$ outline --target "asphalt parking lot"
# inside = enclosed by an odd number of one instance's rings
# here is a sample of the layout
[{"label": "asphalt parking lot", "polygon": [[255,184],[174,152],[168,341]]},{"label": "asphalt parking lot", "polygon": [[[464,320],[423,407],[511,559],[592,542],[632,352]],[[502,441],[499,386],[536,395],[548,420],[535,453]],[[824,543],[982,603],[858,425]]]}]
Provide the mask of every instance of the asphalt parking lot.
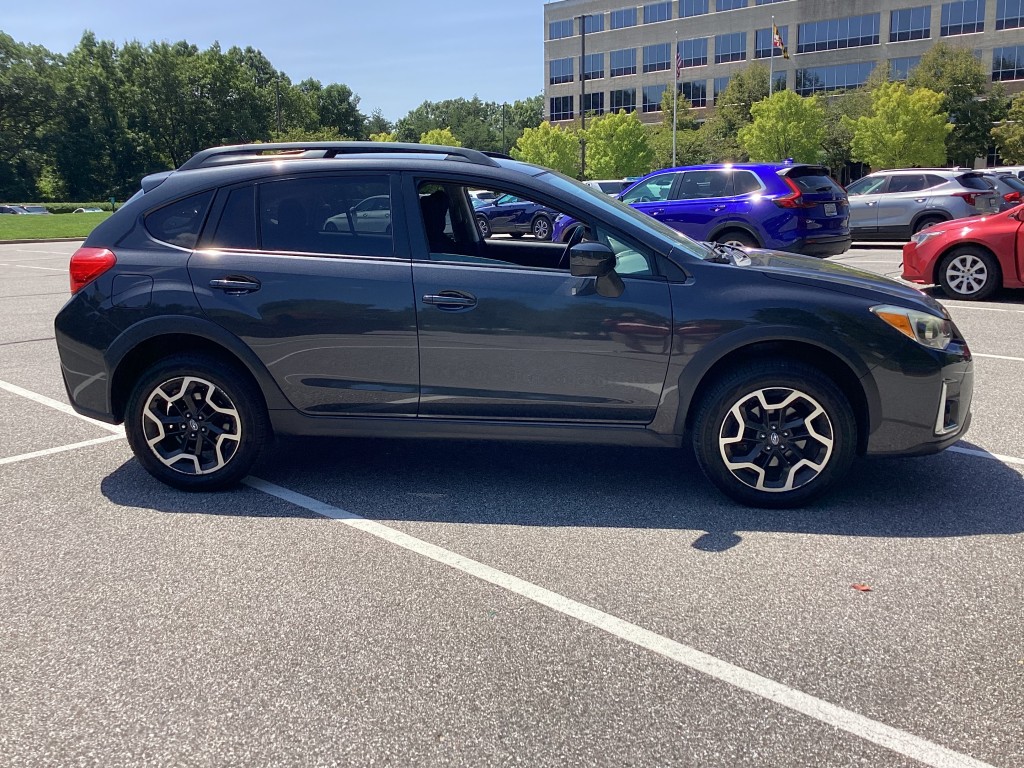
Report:
[{"label": "asphalt parking lot", "polygon": [[[279,441],[244,487],[224,494],[180,494],[157,483],[135,464],[120,431],[76,416],[66,404],[51,320],[68,295],[66,267],[74,242],[0,246],[0,766],[203,765],[999,766],[1024,766],[1024,293],[1004,293],[984,303],[946,302],[976,356],[975,420],[966,438],[944,454],[924,458],[861,460],[839,492],[805,511],[769,512],[734,506],[702,479],[690,452],[589,447],[395,441]],[[897,248],[858,248],[834,259],[880,273],[899,274]]]}]

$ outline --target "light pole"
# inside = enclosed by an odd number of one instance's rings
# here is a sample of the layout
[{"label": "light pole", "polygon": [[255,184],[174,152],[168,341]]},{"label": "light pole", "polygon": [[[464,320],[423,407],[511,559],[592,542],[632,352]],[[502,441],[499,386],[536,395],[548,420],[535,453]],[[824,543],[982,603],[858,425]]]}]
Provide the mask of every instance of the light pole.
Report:
[{"label": "light pole", "polygon": [[585,127],[585,113],[584,104],[586,93],[586,79],[585,75],[586,59],[585,39],[587,14],[582,14],[576,17],[579,21],[581,42],[580,67],[580,98],[579,111],[581,120],[580,143],[580,179],[582,180],[585,176],[586,150]]}]

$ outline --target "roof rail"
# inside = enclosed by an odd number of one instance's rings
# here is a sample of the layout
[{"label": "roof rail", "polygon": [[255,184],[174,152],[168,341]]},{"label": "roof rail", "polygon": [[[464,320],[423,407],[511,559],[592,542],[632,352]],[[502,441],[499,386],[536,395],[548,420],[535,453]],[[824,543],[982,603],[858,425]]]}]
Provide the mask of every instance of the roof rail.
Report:
[{"label": "roof rail", "polygon": [[439,154],[448,159],[495,167],[500,166],[489,154],[473,149],[411,143],[352,141],[348,142],[296,142],[235,145],[216,147],[198,152],[179,167],[179,171],[222,165],[295,159],[326,159],[349,155],[372,154]]}]

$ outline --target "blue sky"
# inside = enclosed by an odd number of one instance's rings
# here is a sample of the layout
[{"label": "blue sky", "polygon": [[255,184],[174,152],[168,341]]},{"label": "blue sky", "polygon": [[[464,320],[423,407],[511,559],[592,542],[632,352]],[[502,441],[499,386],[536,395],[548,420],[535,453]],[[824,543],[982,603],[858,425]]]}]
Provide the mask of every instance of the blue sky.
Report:
[{"label": "blue sky", "polygon": [[217,40],[223,48],[252,45],[295,82],[312,77],[324,83],[346,83],[360,98],[359,109],[366,114],[379,107],[392,123],[423,102],[478,95],[484,101],[509,102],[537,95],[543,92],[543,4],[541,0],[446,0],[436,3],[413,0],[304,0],[231,2],[177,0],[173,4],[164,2],[35,0],[5,4],[0,28],[19,42],[39,44],[56,53],[69,53],[88,28],[99,38],[117,43],[186,40],[204,50]]}]

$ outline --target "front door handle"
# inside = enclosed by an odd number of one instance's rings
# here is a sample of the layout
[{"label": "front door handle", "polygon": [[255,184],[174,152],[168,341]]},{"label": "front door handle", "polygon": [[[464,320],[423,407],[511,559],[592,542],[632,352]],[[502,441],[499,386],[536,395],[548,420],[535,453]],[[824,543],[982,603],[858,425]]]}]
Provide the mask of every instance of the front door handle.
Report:
[{"label": "front door handle", "polygon": [[877,201],[869,201],[871,202],[867,202],[866,205],[868,207],[872,207],[877,205]]},{"label": "front door handle", "polygon": [[239,295],[258,291],[261,287],[261,283],[254,278],[238,276],[229,276],[225,278],[214,279],[209,282],[209,288],[217,290],[221,290],[230,295]]},{"label": "front door handle", "polygon": [[477,305],[477,300],[475,296],[457,291],[442,291],[437,294],[427,294],[422,297],[423,303],[430,305],[435,306],[444,311],[456,311],[470,309]]}]

